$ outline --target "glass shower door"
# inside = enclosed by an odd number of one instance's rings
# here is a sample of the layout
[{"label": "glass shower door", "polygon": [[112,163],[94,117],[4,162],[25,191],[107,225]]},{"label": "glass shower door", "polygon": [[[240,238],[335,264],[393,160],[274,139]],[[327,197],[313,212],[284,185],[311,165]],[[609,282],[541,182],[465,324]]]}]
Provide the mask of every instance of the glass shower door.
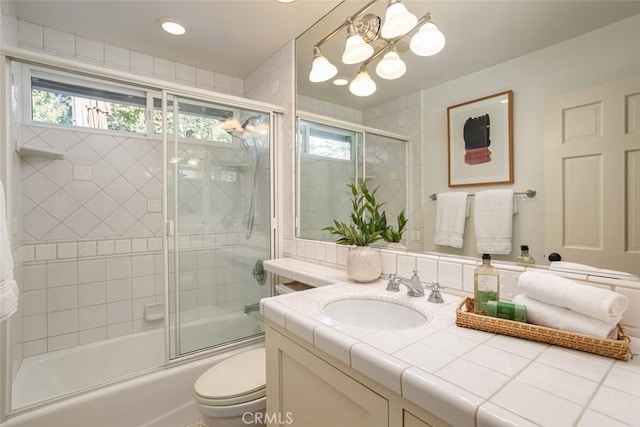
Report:
[{"label": "glass shower door", "polygon": [[265,330],[258,309],[258,301],[270,293],[267,275],[260,271],[262,260],[269,259],[271,251],[270,214],[270,166],[271,114],[170,94],[166,102],[167,164],[168,260],[170,326],[169,330],[170,358],[177,357],[260,334]]},{"label": "glass shower door", "polygon": [[331,225],[334,218],[340,221],[349,222],[351,207],[351,191],[347,185],[361,179],[362,170],[358,162],[358,152],[362,147],[363,133],[301,119],[298,124],[299,130],[297,177],[297,224],[297,234],[300,238],[331,241],[333,237],[324,228]]}]

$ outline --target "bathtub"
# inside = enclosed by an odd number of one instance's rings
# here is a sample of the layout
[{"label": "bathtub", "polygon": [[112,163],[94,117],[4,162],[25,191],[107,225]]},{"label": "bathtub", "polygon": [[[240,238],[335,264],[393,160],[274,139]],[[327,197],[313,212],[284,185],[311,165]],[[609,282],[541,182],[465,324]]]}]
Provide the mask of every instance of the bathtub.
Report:
[{"label": "bathtub", "polygon": [[[226,346],[226,351],[218,352],[214,355],[164,367],[164,339],[163,330],[157,329],[45,354],[24,358],[14,381],[12,399],[13,408],[21,408],[54,398],[59,400],[32,409],[28,408],[10,417],[2,427],[29,427],[43,425],[71,427],[144,427],[180,427],[199,419],[192,395],[192,386],[197,377],[208,368],[234,354],[264,345],[261,335],[245,343]],[[262,324],[256,317],[233,313],[206,322],[196,321],[184,326],[184,341],[188,347],[198,340],[213,336],[226,336],[231,325],[236,332],[240,329],[248,336],[262,331]],[[95,384],[106,384],[100,387],[96,389]]]}]

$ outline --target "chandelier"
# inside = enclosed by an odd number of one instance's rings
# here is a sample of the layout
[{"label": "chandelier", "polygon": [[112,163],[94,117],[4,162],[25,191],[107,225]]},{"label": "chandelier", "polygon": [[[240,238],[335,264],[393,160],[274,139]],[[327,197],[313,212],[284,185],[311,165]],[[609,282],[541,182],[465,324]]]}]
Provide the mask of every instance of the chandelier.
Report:
[{"label": "chandelier", "polygon": [[[338,69],[321,53],[321,45],[340,33],[342,29],[347,28],[347,37],[344,51],[341,59],[344,64],[360,64],[358,73],[349,85],[350,92],[357,96],[368,96],[376,92],[376,84],[367,71],[367,65],[382,56],[375,69],[377,75],[382,79],[391,80],[402,77],[406,71],[406,65],[396,51],[396,43],[412,34],[409,49],[418,56],[431,56],[440,52],[445,47],[445,38],[434,23],[430,11],[419,19],[413,14],[398,0],[388,0],[384,23],[380,17],[367,12],[378,0],[372,0],[352,16],[348,17],[342,24],[314,44],[312,68],[308,77],[311,82],[318,83],[326,81],[337,75]],[[372,45],[373,41],[383,39],[383,45],[376,50]]]}]

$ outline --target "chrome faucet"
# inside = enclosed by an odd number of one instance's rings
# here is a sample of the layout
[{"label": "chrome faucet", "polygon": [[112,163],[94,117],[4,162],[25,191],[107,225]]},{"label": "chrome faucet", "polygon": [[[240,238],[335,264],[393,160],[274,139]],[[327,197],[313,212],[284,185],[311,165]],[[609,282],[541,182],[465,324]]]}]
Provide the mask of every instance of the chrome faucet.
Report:
[{"label": "chrome faucet", "polygon": [[399,292],[399,285],[401,284],[407,287],[408,289],[407,295],[414,297],[421,297],[425,295],[424,289],[420,281],[420,279],[417,273],[417,269],[412,272],[414,273],[411,279],[407,279],[400,277],[393,273],[389,275],[389,281],[386,290],[393,292]]},{"label": "chrome faucet", "polygon": [[255,311],[259,311],[260,310],[260,306],[259,303],[260,302],[248,305],[245,305],[243,311],[244,314],[248,314]]}]

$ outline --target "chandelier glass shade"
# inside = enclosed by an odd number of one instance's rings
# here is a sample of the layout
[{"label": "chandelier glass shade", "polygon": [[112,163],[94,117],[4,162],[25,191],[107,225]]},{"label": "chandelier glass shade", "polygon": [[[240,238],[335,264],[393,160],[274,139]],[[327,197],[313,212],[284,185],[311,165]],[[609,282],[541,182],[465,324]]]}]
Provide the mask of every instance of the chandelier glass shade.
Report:
[{"label": "chandelier glass shade", "polygon": [[330,63],[328,59],[321,53],[320,48],[316,46],[314,49],[314,57],[311,70],[309,76],[309,81],[316,83],[327,81],[337,75],[338,71],[337,67]]},{"label": "chandelier glass shade", "polygon": [[407,69],[405,64],[397,53],[394,49],[386,53],[380,62],[376,65],[376,74],[381,78],[389,80],[396,79],[401,77],[405,74]]},{"label": "chandelier glass shade", "polygon": [[372,56],[374,52],[374,48],[370,44],[366,43],[362,36],[357,31],[351,23],[348,32],[349,35],[346,41],[345,48],[342,58],[342,62],[346,64],[354,64],[362,62],[366,60]]},{"label": "chandelier glass shade", "polygon": [[349,88],[350,92],[357,96],[365,97],[375,93],[377,87],[375,82],[371,78],[364,65],[363,65],[355,79],[350,83]]},{"label": "chandelier glass shade", "polygon": [[421,27],[421,28],[412,38],[410,44],[410,48],[413,53],[419,56],[431,56],[437,54],[444,48],[446,41],[444,36],[433,22],[429,21]]},{"label": "chandelier glass shade", "polygon": [[414,28],[418,23],[418,19],[415,15],[408,11],[406,7],[398,0],[394,1],[396,2],[390,1],[386,11],[384,23],[381,29],[381,36],[386,39],[390,39],[404,35]]}]

